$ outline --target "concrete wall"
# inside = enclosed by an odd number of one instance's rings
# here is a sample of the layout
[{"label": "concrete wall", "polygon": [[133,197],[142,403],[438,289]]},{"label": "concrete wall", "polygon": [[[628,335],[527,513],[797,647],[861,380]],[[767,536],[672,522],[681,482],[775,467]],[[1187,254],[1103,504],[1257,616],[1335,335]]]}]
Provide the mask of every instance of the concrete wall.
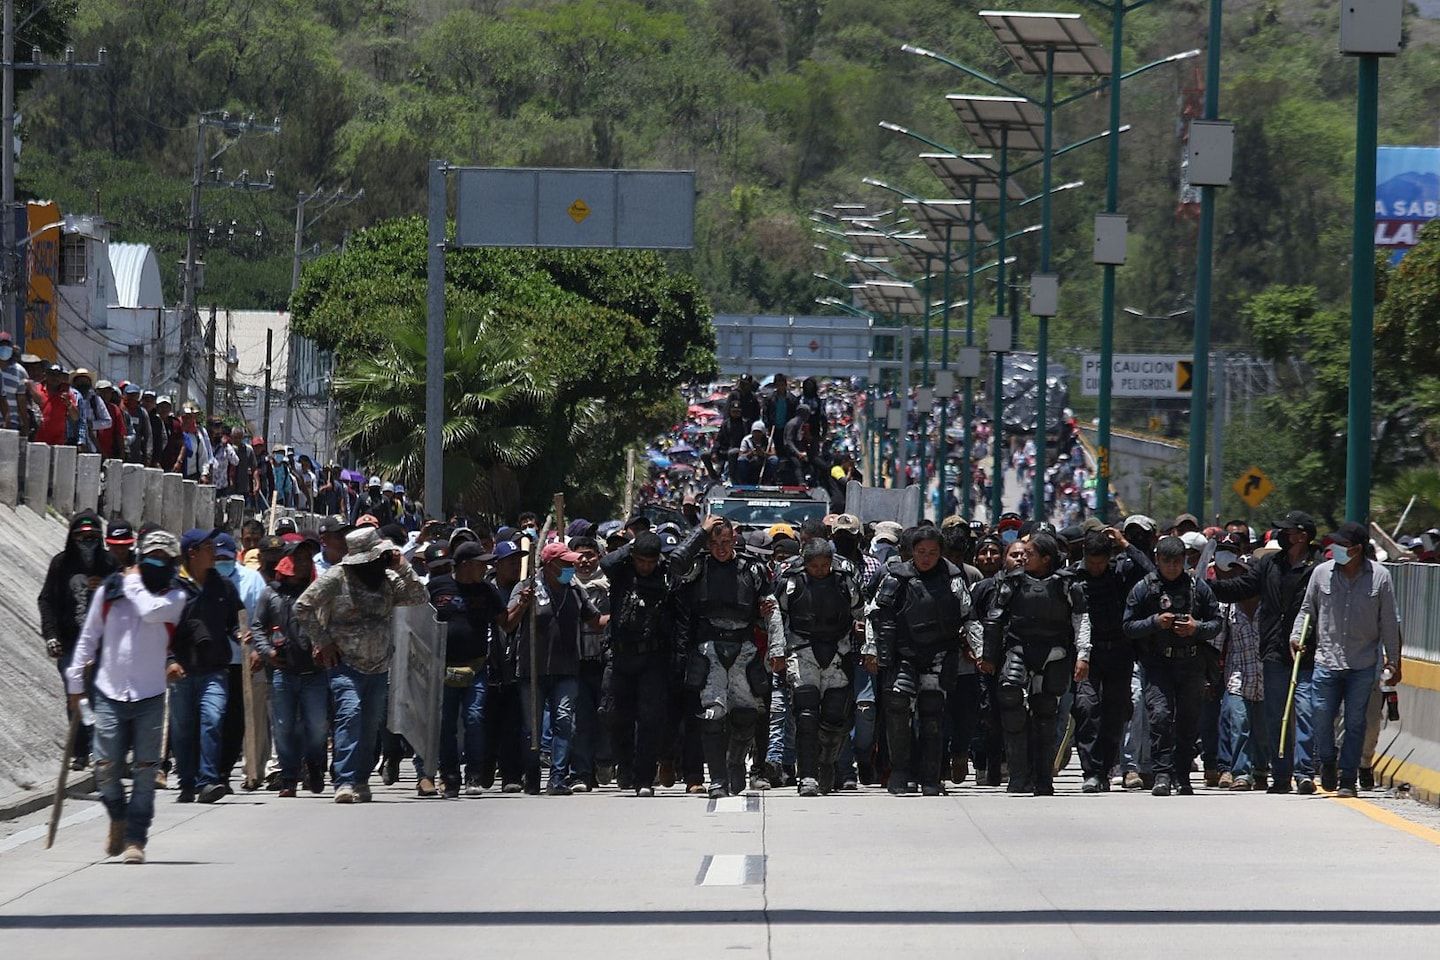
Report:
[{"label": "concrete wall", "polygon": [[[1111,488],[1129,513],[1149,513],[1147,493],[1153,482],[1156,472],[1167,468],[1183,470],[1189,449],[1183,444],[1138,433],[1112,429],[1111,442]],[[1081,426],[1081,433],[1086,444],[1093,450],[1096,444],[1097,430],[1090,426]]]}]

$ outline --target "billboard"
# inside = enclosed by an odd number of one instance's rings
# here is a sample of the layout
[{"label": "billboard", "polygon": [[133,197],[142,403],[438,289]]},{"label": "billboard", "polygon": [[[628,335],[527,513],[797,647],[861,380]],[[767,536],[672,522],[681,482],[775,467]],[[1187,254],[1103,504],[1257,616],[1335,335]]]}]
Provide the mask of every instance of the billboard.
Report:
[{"label": "billboard", "polygon": [[1397,259],[1417,243],[1419,231],[1426,223],[1440,215],[1440,147],[1396,147],[1382,146],[1377,149],[1375,216],[1375,246],[1395,250]]},{"label": "billboard", "polygon": [[58,294],[61,235],[59,206],[53,202],[31,202],[26,204],[25,231],[19,239],[30,238],[24,249],[25,291],[24,299],[25,351],[52,363],[58,362]]}]

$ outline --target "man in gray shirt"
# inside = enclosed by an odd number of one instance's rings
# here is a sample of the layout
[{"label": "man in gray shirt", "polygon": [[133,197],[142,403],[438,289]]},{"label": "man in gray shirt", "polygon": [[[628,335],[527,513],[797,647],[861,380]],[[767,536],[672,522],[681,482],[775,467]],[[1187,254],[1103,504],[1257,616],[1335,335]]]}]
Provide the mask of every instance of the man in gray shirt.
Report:
[{"label": "man in gray shirt", "polygon": [[[1314,711],[1312,725],[1315,755],[1321,763],[1321,786],[1343,797],[1354,797],[1365,734],[1367,704],[1382,660],[1395,682],[1400,679],[1399,625],[1393,583],[1386,568],[1366,556],[1370,536],[1362,524],[1347,521],[1330,537],[1329,558],[1317,566],[1309,584],[1289,642],[1297,653],[1304,647],[1307,622],[1315,627]],[[1344,730],[1337,768],[1334,722],[1343,702]]]}]

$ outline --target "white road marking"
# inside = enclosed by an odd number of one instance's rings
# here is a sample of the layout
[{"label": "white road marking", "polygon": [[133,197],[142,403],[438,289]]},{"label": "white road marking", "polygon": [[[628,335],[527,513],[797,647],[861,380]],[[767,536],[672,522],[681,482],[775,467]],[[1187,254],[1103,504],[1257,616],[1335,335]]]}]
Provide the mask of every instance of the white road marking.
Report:
[{"label": "white road marking", "polygon": [[760,884],[763,880],[765,872],[765,857],[758,855],[714,855],[704,858],[696,882],[700,886],[735,886]]},{"label": "white road marking", "polygon": [[[48,831],[48,818],[46,822],[22,830],[5,839],[0,841],[0,853],[6,853],[30,842],[43,839]],[[58,827],[63,828],[90,821],[104,815],[106,810],[103,804],[96,803],[94,806],[61,819]]]},{"label": "white road marking", "polygon": [[758,812],[760,808],[760,798],[756,796],[748,796],[724,797],[710,800],[707,812],[711,814],[746,813]]}]

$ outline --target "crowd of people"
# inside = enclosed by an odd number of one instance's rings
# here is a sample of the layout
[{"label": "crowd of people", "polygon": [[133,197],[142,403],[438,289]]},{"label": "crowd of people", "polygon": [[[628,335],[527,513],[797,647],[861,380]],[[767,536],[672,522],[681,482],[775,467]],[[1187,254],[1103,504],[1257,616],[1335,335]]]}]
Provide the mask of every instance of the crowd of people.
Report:
[{"label": "crowd of people", "polygon": [[[1308,515],[1289,512],[1258,540],[1241,521],[1206,530],[1190,515],[1162,524],[1137,514],[1110,528],[1094,518],[1062,530],[1008,513],[991,526],[951,516],[938,525],[864,524],[852,514],[746,531],[691,506],[683,524],[574,519],[544,542],[533,512],[500,529],[432,521],[412,533],[386,516],[327,516],[316,533],[204,530],[176,533],[78,513],[39,598],[45,634],[75,711],[93,703],[93,743],[74,744],[77,766],[93,755],[99,789],[111,818],[106,853],[143,863],[157,784],[173,773],[177,803],[224,801],[246,742],[244,682],[269,683],[268,716],[250,718],[275,745],[259,748],[280,797],[327,790],[338,804],[370,801],[372,773],[386,786],[397,782],[407,746],[385,728],[395,609],[428,603],[443,626],[446,664],[437,758],[413,758],[419,796],[456,798],[494,791],[562,796],[612,789],[647,797],[669,788],[712,797],[791,787],[807,797],[867,786],[934,797],[967,782],[1048,796],[1072,746],[1083,773],[1082,793],[1144,788],[1159,796],[1213,789],[1348,793],[1366,787],[1379,706],[1378,679],[1400,680],[1399,625],[1391,582],[1361,526],[1346,524],[1322,539]],[[538,566],[527,576],[523,565],[533,542]]]}]

